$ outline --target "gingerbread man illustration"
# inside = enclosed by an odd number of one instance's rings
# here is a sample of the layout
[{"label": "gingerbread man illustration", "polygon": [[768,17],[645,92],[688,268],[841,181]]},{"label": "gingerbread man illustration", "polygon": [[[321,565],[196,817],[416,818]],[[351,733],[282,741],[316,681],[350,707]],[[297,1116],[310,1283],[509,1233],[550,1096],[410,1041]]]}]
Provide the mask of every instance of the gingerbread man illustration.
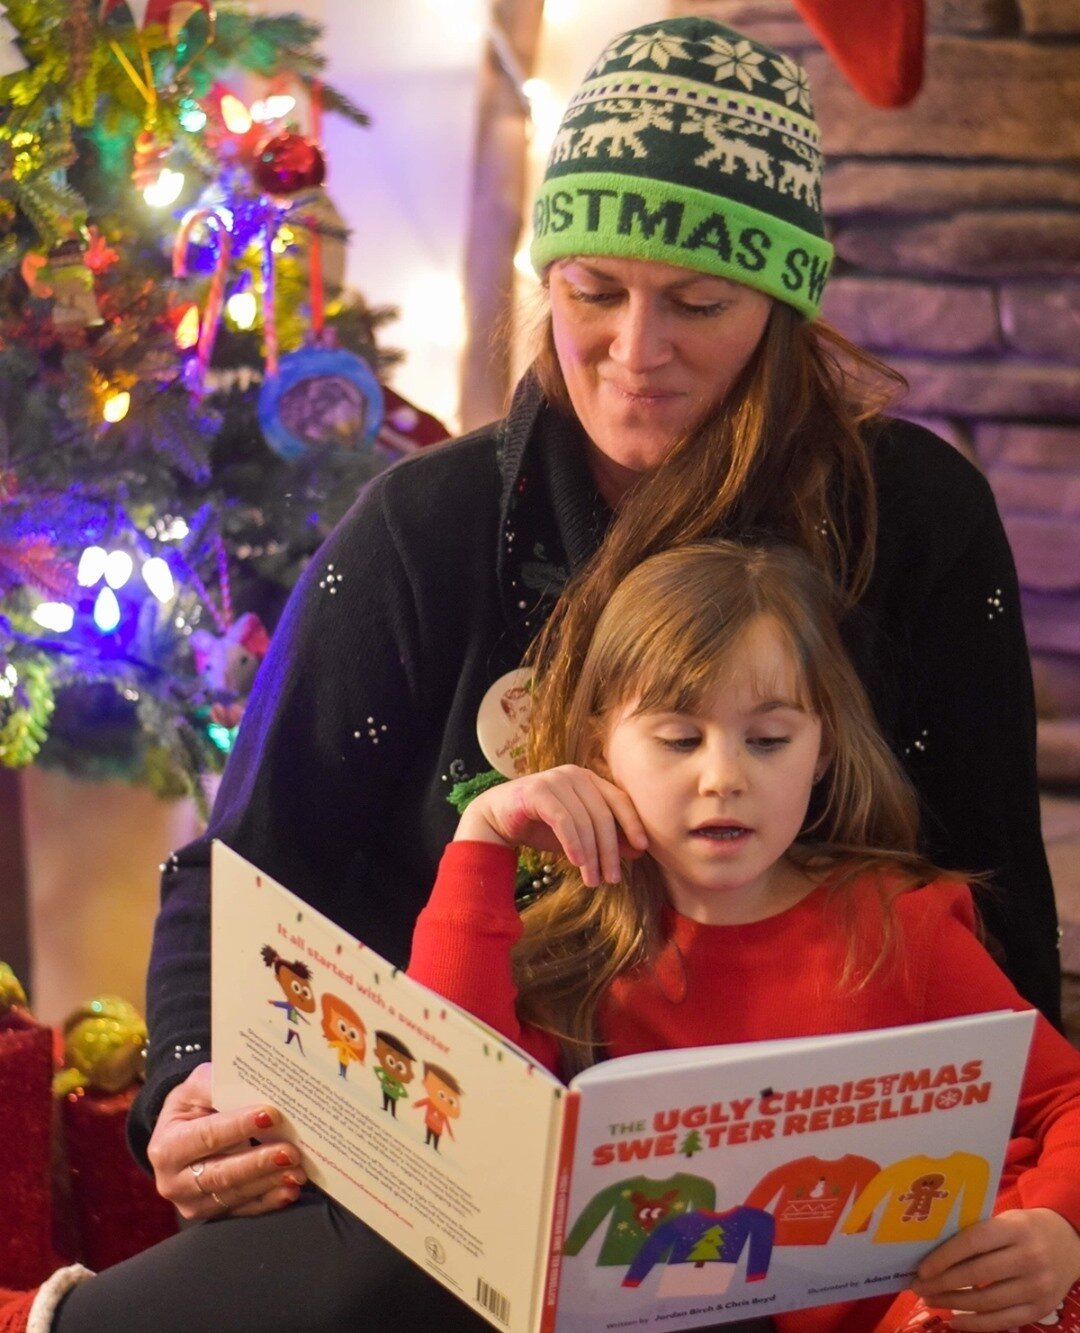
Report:
[{"label": "gingerbread man illustration", "polygon": [[939,1188],[944,1182],[944,1175],[934,1173],[921,1176],[913,1181],[909,1190],[899,1196],[900,1201],[905,1202],[909,1205],[902,1218],[903,1222],[911,1221],[922,1222],[928,1218],[934,1200],[948,1197],[947,1192]]}]

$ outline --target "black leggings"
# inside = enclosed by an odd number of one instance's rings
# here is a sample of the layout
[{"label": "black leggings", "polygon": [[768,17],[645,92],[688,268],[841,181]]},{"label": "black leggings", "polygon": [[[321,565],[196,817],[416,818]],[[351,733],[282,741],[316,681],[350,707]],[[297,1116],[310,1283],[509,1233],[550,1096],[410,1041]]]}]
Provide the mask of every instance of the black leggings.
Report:
[{"label": "black leggings", "polygon": [[[231,1218],[189,1226],[174,1237],[76,1286],[63,1300],[52,1325],[53,1333],[186,1333],[212,1329],[216,1333],[424,1333],[479,1333],[493,1327],[351,1214],[314,1190],[306,1190],[298,1203],[277,1213],[249,1219]],[[773,1326],[766,1320],[724,1325],[724,1330],[764,1333]]]}]

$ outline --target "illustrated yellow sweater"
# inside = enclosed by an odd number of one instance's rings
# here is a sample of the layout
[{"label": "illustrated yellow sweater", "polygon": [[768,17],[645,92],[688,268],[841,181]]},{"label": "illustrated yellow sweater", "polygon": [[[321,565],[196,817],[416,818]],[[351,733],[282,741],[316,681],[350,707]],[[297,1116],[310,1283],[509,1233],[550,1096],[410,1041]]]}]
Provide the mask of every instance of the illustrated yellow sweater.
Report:
[{"label": "illustrated yellow sweater", "polygon": [[867,1222],[877,1207],[885,1201],[872,1242],[931,1241],[939,1236],[959,1201],[960,1209],[957,1225],[963,1228],[979,1219],[989,1183],[988,1165],[982,1157],[964,1152],[956,1152],[941,1160],[919,1155],[903,1159],[881,1170],[860,1193],[841,1227],[842,1233],[853,1234]]}]

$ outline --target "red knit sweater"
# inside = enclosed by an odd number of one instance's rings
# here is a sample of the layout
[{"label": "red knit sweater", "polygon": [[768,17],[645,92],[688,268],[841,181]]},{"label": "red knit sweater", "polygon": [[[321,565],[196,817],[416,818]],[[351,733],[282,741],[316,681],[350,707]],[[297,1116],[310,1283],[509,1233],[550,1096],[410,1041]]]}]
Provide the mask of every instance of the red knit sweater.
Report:
[{"label": "red knit sweater", "polygon": [[[665,916],[666,943],[654,962],[616,980],[597,1012],[599,1033],[611,1057],[662,1049],[865,1030],[1001,1009],[1030,1009],[979,943],[969,889],[952,881],[940,881],[897,895],[892,906],[896,945],[888,963],[860,991],[841,993],[837,985],[852,941],[857,961],[876,958],[882,936],[882,897],[867,875],[833,895],[824,882],[793,908],[762,921],[736,926],[702,926],[669,910]],[[518,1023],[509,956],[522,928],[513,903],[514,853],[489,843],[455,842],[447,847],[429,903],[416,922],[409,974],[471,1012],[530,1052],[541,1063],[558,1074],[558,1049],[550,1037]],[[1080,1229],[1080,1054],[1039,1015],[996,1208],[1049,1207]],[[882,1298],[777,1315],[779,1333],[853,1333],[871,1328],[893,1298]]]}]

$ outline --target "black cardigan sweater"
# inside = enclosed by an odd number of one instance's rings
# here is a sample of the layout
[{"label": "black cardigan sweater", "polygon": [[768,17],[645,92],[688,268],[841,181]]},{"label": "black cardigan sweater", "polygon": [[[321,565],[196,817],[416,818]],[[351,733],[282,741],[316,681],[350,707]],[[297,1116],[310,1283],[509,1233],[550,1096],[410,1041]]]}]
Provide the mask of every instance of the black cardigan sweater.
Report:
[{"label": "black cardigan sweater", "polygon": [[[589,477],[579,434],[542,402],[536,386],[526,380],[504,421],[407,459],[374,479],[310,563],[286,608],[248,705],[206,836],[184,848],[166,866],[148,981],[149,1073],[129,1123],[132,1146],[141,1158],[164,1094],[209,1055],[209,851],[211,838],[221,839],[397,965],[407,962],[413,923],[428,896],[443,847],[452,838],[458,816],[446,797],[454,784],[489,769],[475,737],[478,705],[491,682],[516,666],[566,579],[593,554],[610,517]],[[990,489],[978,471],[938,437],[910,423],[890,421],[874,432],[870,445],[879,505],[879,534],[872,582],[844,633],[884,731],[922,798],[926,850],[938,864],[991,874],[978,896],[987,929],[1004,948],[1003,966],[1020,991],[1055,1022],[1060,1022],[1056,913],[1041,837],[1035,775],[1033,694],[1014,566]]]}]

